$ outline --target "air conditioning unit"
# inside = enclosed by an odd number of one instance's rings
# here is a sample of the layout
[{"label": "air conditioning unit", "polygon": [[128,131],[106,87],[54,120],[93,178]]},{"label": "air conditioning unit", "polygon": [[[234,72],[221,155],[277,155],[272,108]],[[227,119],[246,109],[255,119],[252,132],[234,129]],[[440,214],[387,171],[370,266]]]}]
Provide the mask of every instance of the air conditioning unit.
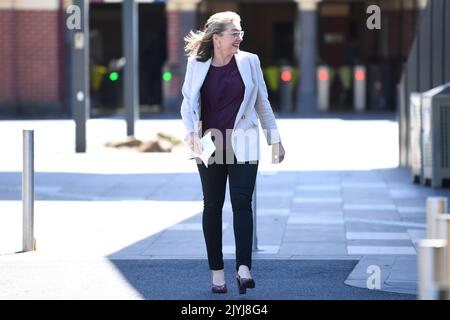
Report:
[{"label": "air conditioning unit", "polygon": [[447,181],[450,182],[450,83],[437,87],[423,93],[422,98],[422,137],[423,175],[424,178],[422,182],[433,187],[442,187]]},{"label": "air conditioning unit", "polygon": [[422,103],[422,94],[417,92],[410,93],[410,110],[409,114],[410,132],[410,141],[409,154],[410,158],[411,168],[412,181],[415,183],[421,183],[423,176],[422,151],[421,152],[422,143],[421,139],[422,137],[421,133],[422,127],[421,109]]}]

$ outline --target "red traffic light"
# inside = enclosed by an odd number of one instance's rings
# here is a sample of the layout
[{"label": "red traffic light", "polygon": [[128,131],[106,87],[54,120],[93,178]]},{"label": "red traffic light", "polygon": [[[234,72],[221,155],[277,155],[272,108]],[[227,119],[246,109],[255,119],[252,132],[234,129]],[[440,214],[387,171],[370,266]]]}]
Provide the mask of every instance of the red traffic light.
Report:
[{"label": "red traffic light", "polygon": [[328,80],[329,76],[328,71],[324,70],[320,70],[319,72],[318,70],[318,76],[319,80],[324,81]]},{"label": "red traffic light", "polygon": [[355,79],[358,81],[363,81],[365,78],[365,72],[363,70],[359,70],[355,72]]},{"label": "red traffic light", "polygon": [[292,72],[290,71],[282,71],[281,74],[281,80],[285,82],[291,81],[292,79]]}]

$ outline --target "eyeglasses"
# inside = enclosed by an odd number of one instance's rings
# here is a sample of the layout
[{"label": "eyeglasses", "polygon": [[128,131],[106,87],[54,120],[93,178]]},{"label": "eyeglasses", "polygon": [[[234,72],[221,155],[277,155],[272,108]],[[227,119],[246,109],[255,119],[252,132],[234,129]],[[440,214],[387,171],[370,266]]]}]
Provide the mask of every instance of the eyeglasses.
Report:
[{"label": "eyeglasses", "polygon": [[235,38],[241,37],[242,39],[244,36],[244,31],[240,31],[238,32],[228,33],[224,33],[227,35],[231,35]]}]

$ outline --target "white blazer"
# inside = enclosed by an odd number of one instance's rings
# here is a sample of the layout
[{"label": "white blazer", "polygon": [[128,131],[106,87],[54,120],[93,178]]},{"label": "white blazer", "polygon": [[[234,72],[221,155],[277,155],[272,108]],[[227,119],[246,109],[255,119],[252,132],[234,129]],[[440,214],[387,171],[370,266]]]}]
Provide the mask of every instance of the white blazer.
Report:
[{"label": "white blazer", "polygon": [[[244,97],[237,114],[235,121],[231,138],[232,147],[237,160],[241,162],[258,160],[260,159],[259,136],[258,117],[260,121],[266,140],[269,145],[280,142],[280,138],[274,115],[268,97],[266,85],[264,80],[259,58],[256,54],[243,51],[239,51],[235,55],[236,63],[245,86],[245,90]],[[201,98],[200,91],[212,61],[211,58],[205,62],[197,61],[195,57],[189,57],[188,60],[184,83],[182,89],[183,99],[180,112],[187,133],[196,132],[200,135],[201,127],[200,121],[201,111]],[[189,159],[194,158],[194,154],[189,149]]]}]

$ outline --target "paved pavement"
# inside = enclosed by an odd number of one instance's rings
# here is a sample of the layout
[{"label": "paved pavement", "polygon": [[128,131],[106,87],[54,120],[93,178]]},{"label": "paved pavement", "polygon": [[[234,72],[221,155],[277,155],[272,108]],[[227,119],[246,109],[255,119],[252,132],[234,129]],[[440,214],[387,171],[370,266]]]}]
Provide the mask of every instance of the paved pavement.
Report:
[{"label": "paved pavement", "polygon": [[[125,122],[120,120],[97,119],[88,121],[88,153],[74,154],[74,122],[66,120],[47,121],[2,121],[0,128],[1,150],[8,150],[7,156],[0,159],[0,281],[2,299],[45,298],[158,299],[165,298],[184,299],[185,295],[169,290],[150,293],[142,287],[146,268],[153,268],[152,276],[161,279],[167,277],[169,265],[162,263],[169,259],[180,266],[180,274],[187,272],[190,264],[203,275],[189,274],[190,282],[199,279],[200,286],[208,286],[205,248],[201,228],[202,197],[200,183],[194,162],[185,160],[184,148],[180,148],[171,153],[144,153],[106,148],[104,143],[125,138]],[[291,119],[278,119],[287,154],[285,162],[278,165],[269,164],[270,148],[263,145],[257,184],[257,223],[258,247],[253,256],[255,260],[254,277],[262,282],[253,298],[259,298],[269,288],[262,285],[269,274],[282,273],[284,281],[265,299],[373,299],[412,299],[417,293],[417,244],[425,235],[425,201],[428,196],[449,196],[449,190],[411,184],[409,170],[398,166],[398,125],[393,120]],[[36,144],[35,235],[37,242],[37,252],[17,253],[21,248],[21,129],[35,129]],[[159,132],[166,132],[182,138],[183,130],[180,120],[161,119],[138,121],[136,137],[149,140]],[[223,250],[227,265],[227,277],[232,281],[234,253],[231,207],[227,191],[223,220]],[[310,288],[314,294],[282,290],[291,286],[303,270],[321,270],[322,283],[311,286],[318,278],[298,278],[298,284]],[[367,287],[372,268],[380,268],[381,290],[378,296]],[[199,288],[194,298],[204,298],[206,293]],[[334,267],[340,270],[336,275],[328,275]],[[399,295],[382,295],[392,291]]]}]

